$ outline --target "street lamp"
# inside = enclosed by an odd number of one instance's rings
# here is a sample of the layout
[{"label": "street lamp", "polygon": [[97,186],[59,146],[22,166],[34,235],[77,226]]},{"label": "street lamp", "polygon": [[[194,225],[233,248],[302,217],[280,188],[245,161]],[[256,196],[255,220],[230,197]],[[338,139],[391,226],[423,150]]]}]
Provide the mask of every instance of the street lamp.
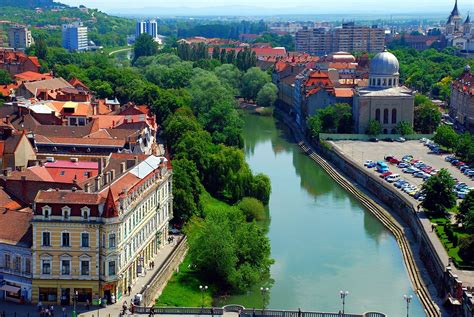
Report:
[{"label": "street lamp", "polygon": [[407,315],[405,316],[409,317],[409,305],[413,297],[412,295],[404,295],[404,297],[403,295],[404,299],[406,302]]},{"label": "street lamp", "polygon": [[341,290],[340,293],[340,297],[342,301],[342,313],[344,317],[345,314],[345,298],[350,294],[348,293],[350,292]]},{"label": "street lamp", "polygon": [[76,308],[76,304],[78,297],[78,291],[75,291],[74,294],[73,299],[74,305],[73,314],[72,312],[72,317],[76,317],[77,315]]},{"label": "street lamp", "polygon": [[269,288],[267,287],[261,287],[260,290],[262,294],[262,311],[266,310],[265,309],[266,303],[266,296],[269,291]]},{"label": "street lamp", "polygon": [[199,288],[201,292],[201,296],[202,308],[204,307],[204,293],[208,288],[208,286],[206,285],[202,286],[204,285],[200,285]]}]

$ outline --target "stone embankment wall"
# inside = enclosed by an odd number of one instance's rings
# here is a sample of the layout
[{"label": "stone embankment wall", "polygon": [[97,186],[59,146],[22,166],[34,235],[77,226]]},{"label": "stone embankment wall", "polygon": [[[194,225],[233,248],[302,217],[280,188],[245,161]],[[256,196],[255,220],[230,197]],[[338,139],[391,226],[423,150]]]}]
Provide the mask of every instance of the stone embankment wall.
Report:
[{"label": "stone embankment wall", "polygon": [[163,263],[160,268],[156,271],[149,284],[144,287],[141,291],[141,293],[143,296],[143,301],[141,305],[148,307],[154,305],[156,299],[161,293],[174,272],[179,266],[182,262],[188,250],[187,241],[185,236],[178,241],[176,246],[172,253],[168,257]]}]

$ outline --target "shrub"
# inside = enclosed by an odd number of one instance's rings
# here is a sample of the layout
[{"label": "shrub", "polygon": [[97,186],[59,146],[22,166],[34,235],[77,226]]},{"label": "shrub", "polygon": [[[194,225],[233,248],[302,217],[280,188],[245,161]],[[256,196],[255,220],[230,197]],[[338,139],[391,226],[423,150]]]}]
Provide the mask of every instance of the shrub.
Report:
[{"label": "shrub", "polygon": [[474,236],[469,236],[469,237],[461,239],[460,244],[459,255],[464,261],[469,262],[474,262]]},{"label": "shrub", "polygon": [[242,210],[247,220],[247,221],[251,221],[255,220],[260,221],[264,219],[265,217],[265,209],[263,203],[257,199],[252,197],[244,197],[238,204],[237,206]]}]

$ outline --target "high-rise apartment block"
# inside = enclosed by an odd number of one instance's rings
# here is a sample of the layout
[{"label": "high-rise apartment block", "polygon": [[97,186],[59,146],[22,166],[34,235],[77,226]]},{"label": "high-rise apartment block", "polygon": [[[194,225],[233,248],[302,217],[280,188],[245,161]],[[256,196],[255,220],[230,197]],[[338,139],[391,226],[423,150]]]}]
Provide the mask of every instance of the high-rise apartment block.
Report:
[{"label": "high-rise apartment block", "polygon": [[8,35],[8,39],[9,47],[16,49],[25,49],[29,47],[33,44],[33,38],[30,31],[27,28],[23,26],[14,26],[9,28]]},{"label": "high-rise apartment block", "polygon": [[138,21],[136,24],[136,37],[137,37],[142,34],[148,34],[154,38],[155,39],[159,38],[158,37],[158,24],[156,20],[148,20],[144,21]]},{"label": "high-rise apartment block", "polygon": [[326,28],[313,28],[315,29],[304,28],[296,33],[296,50],[316,55],[323,55],[338,51],[357,52],[364,52],[375,53],[383,51],[384,47],[384,30],[375,26],[369,27],[356,25],[352,22],[345,23],[339,28],[330,29]]},{"label": "high-rise apartment block", "polygon": [[70,51],[84,51],[88,49],[88,29],[80,22],[75,22],[71,24],[64,24],[62,27],[62,47]]}]

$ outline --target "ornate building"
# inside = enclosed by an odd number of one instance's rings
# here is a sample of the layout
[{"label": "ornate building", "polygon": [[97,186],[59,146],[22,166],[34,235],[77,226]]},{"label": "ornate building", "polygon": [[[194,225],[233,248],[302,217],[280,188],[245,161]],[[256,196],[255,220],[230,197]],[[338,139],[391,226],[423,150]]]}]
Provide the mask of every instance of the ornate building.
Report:
[{"label": "ornate building", "polygon": [[133,285],[138,275],[142,274],[167,237],[169,220],[172,216],[172,174],[169,162],[163,157],[152,156],[144,157],[116,154],[124,159],[120,162],[110,161],[97,177],[84,185],[84,190],[64,190],[56,189],[38,191],[33,207],[33,262],[32,301],[65,305],[72,304],[73,296],[77,293],[79,302],[92,301],[100,297],[110,300],[113,294],[116,299],[120,299],[129,285]]},{"label": "ornate building", "polygon": [[387,51],[376,54],[371,62],[369,72],[369,86],[355,89],[353,104],[353,113],[356,133],[366,133],[367,128],[370,120],[376,120],[381,123],[384,134],[391,133],[395,133],[395,128],[400,121],[404,121],[413,126],[414,110],[414,92],[404,86],[399,86],[399,63],[396,57]]},{"label": "ornate building", "polygon": [[464,22],[462,22],[462,17],[459,12],[456,0],[454,7],[447,21],[445,29],[445,36],[449,46],[450,45],[458,48],[461,52],[466,53],[474,52],[474,26],[471,22],[469,13]]},{"label": "ornate building", "polygon": [[451,93],[449,113],[451,118],[468,130],[474,131],[474,77],[469,66],[466,66],[464,71],[459,78],[452,81],[451,88]]}]

